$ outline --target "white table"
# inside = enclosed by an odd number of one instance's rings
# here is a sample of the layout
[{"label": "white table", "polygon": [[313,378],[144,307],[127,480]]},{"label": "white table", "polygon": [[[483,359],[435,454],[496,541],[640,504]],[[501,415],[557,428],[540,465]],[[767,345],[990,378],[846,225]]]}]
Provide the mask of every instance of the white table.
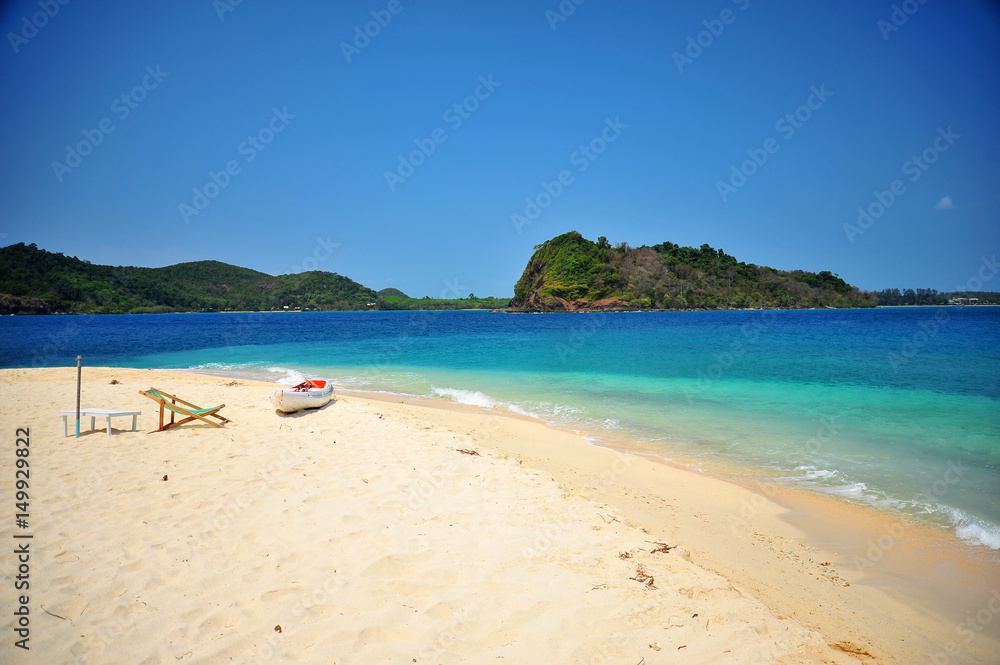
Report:
[{"label": "white table", "polygon": [[[88,415],[91,419],[90,429],[95,430],[95,421],[97,417],[106,417],[106,433],[111,436],[111,418],[119,416],[132,416],[132,432],[136,431],[137,423],[137,416],[141,414],[141,411],[116,410],[94,408],[80,409],[80,415],[81,419]],[[71,417],[75,419],[77,413],[75,409],[58,412],[63,418],[63,427],[64,437],[67,437],[67,420]]]}]

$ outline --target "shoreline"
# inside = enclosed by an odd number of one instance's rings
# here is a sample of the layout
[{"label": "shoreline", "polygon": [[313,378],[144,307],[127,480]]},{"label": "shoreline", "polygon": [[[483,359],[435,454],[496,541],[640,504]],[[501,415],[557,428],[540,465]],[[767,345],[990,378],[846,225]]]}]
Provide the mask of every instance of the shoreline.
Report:
[{"label": "shoreline", "polygon": [[[636,557],[641,569],[654,573],[663,594],[691,590],[687,567],[720,575],[743,598],[756,598],[778,622],[789,621],[822,635],[831,650],[826,656],[784,662],[918,663],[943,653],[949,663],[985,662],[1000,644],[997,634],[1000,621],[980,625],[969,643],[957,629],[960,620],[990,605],[1000,583],[997,569],[924,530],[835,499],[774,487],[753,487],[588,442],[583,437],[520,414],[501,414],[477,407],[384,394],[337,394],[337,402],[316,411],[278,417],[265,401],[275,383],[212,372],[90,367],[84,369],[84,405],[141,409],[139,432],[119,431],[109,439],[100,428],[79,441],[61,437],[61,425],[53,414],[75,399],[75,372],[70,368],[0,370],[5,393],[30,399],[42,393],[45,402],[4,412],[4,426],[31,424],[33,437],[52,451],[79,451],[80,460],[64,459],[64,487],[52,498],[51,513],[65,516],[61,533],[76,532],[63,550],[98,554],[104,546],[75,521],[90,519],[72,500],[76,474],[87,478],[89,467],[111,466],[96,487],[102,503],[120,496],[136,463],[158,478],[168,465],[171,480],[202,479],[164,505],[168,513],[192,500],[185,494],[200,486],[202,520],[227,513],[211,497],[247,480],[226,470],[261,445],[283,474],[269,492],[318,474],[317,487],[347,483],[352,487],[384,486],[390,498],[397,482],[393,473],[381,480],[375,466],[392,463],[395,455],[411,456],[414,472],[431,479],[451,475],[454,464],[490,463],[499,490],[509,481],[522,488],[495,504],[496,515],[471,514],[470,533],[522,513],[537,514],[550,503],[555,512],[535,518],[530,544],[549,566],[556,550],[589,546],[590,534],[619,528],[638,537],[637,541],[679,547],[668,556],[650,554],[655,544],[622,551],[616,566],[632,565],[621,557]],[[224,403],[233,423],[221,429],[189,428],[161,434],[148,432],[156,405],[136,393],[151,384],[200,403]],[[351,449],[328,449],[327,436],[342,442],[351,435],[373,451],[342,477],[321,470]],[[463,483],[431,480],[428,499],[462,512],[451,495],[461,496]],[[129,504],[117,508],[110,528],[142,529],[140,509]],[[543,503],[519,508],[514,498],[527,491],[532,486],[558,488]],[[256,520],[244,524],[219,544],[265,539]],[[83,622],[84,600],[67,607],[51,597],[44,605],[54,613]],[[860,571],[851,557],[887,534],[892,538]],[[127,490],[147,511],[162,486],[158,483]],[[63,570],[57,548],[40,561],[43,583]],[[928,580],[965,599],[961,605],[951,605]],[[443,449],[450,457],[445,466],[419,467]],[[126,533],[120,546],[126,553],[146,551]],[[387,524],[405,524],[410,514],[403,505]],[[773,624],[771,628],[746,634],[740,641],[775,635]],[[299,523],[293,541],[310,540],[307,523]],[[718,591],[690,591],[698,603],[718,595]],[[295,464],[282,462],[282,450],[298,450]],[[562,517],[562,505],[592,507]],[[593,526],[577,529],[577,522],[588,514]],[[87,587],[89,577],[76,575],[72,584]],[[362,527],[363,539],[375,538],[371,527]],[[196,456],[209,456],[187,472]],[[478,456],[454,454],[459,449],[478,452]],[[572,596],[566,603],[582,602],[588,596]],[[640,653],[652,664],[654,652]],[[595,588],[611,582],[595,578]],[[334,532],[343,520],[333,517]]]},{"label": "shoreline", "polygon": [[533,310],[521,309],[517,310],[486,308],[379,309],[335,310],[245,310],[150,312],[133,313],[129,312],[102,313],[52,312],[46,314],[24,313],[10,313],[5,316],[121,316],[171,314],[243,314],[365,312],[408,312],[481,311],[493,313],[516,314],[579,314],[644,313],[682,312],[759,311],[822,311],[880,309],[906,309],[968,307],[972,308],[991,307],[1000,307],[1000,304],[989,303],[972,305],[955,305],[945,303],[921,305],[875,305],[864,307],[793,307],[754,308],[674,309],[650,308],[609,308],[566,310]]},{"label": "shoreline", "polygon": [[[670,456],[651,442],[632,438],[626,433],[603,430],[598,433],[584,432],[592,445],[642,457],[651,461],[694,473],[703,473],[715,478],[741,486],[749,491],[771,495],[808,498],[812,501],[827,501],[833,506],[849,506],[868,514],[882,515],[913,528],[934,534],[940,539],[952,541],[967,552],[980,554],[982,558],[1000,564],[1000,551],[983,544],[969,542],[956,535],[954,525],[936,522],[905,513],[896,512],[877,507],[866,501],[796,484],[773,482],[778,479],[770,469],[736,461],[703,456],[694,456],[677,451],[670,451]],[[336,384],[338,392],[370,399],[393,402],[399,399],[422,406],[475,411],[529,420],[559,431],[580,434],[582,425],[571,422],[556,422],[539,415],[521,411],[487,407],[455,401],[446,397],[361,389]],[[284,377],[274,372],[255,370],[171,368],[175,371],[268,382],[275,382]],[[799,503],[793,502],[789,509],[794,509]]]},{"label": "shoreline", "polygon": [[[920,613],[933,613],[945,623],[928,632],[945,645],[962,635],[958,629],[969,614],[989,605],[995,594],[1000,594],[1000,553],[985,546],[970,544],[957,537],[952,528],[879,509],[866,503],[806,488],[774,484],[740,472],[746,467],[693,457],[700,467],[694,469],[685,461],[664,458],[648,446],[621,439],[585,440],[588,447],[618,456],[625,455],[690,476],[702,477],[738,488],[744,493],[737,513],[731,507],[726,519],[730,532],[736,538],[752,537],[753,518],[765,513],[794,530],[784,536],[786,543],[795,540],[818,553],[812,557],[834,565],[821,567],[820,573],[837,584],[861,586],[891,597],[900,607],[881,609],[898,617],[908,616],[911,608]],[[580,438],[580,432],[558,426],[531,415],[464,404],[440,398],[339,388],[342,394],[388,404],[398,403],[445,412],[512,419]],[[727,556],[718,556],[718,541],[703,545],[701,552],[711,569],[732,580],[748,572]],[[767,584],[755,579],[753,585],[769,607],[779,607],[801,621],[804,615],[785,602],[785,589],[767,589]],[[568,470],[552,468],[544,458],[533,457],[528,450],[516,450],[523,457],[529,457],[557,478]],[[630,502],[626,496],[609,494],[601,498],[619,507]],[[1000,650],[1000,629],[990,633]],[[771,546],[777,540],[771,536],[763,539]],[[649,517],[646,522],[654,525],[661,520]],[[853,610],[848,602],[841,609],[846,612]],[[214,370],[221,376],[231,376],[224,370]],[[963,662],[944,652],[951,662]],[[903,630],[898,639],[906,640]]]},{"label": "shoreline", "polygon": [[[955,626],[962,623],[971,610],[986,606],[1000,587],[1000,553],[985,546],[969,544],[956,536],[953,529],[876,508],[869,504],[810,489],[770,483],[738,472],[742,466],[714,464],[712,460],[696,470],[685,463],[661,457],[647,447],[620,440],[585,441],[588,447],[674,470],[679,473],[736,487],[745,493],[736,512],[728,514],[727,525],[735,538],[745,537],[758,513],[777,510],[775,517],[796,531],[803,544],[823,554],[834,566],[829,568],[843,582],[880,589],[904,603],[918,603],[927,611],[933,607]],[[486,408],[435,399],[387,393],[342,390],[349,395],[383,403],[401,403],[422,408],[508,418],[531,423],[573,437],[573,431],[554,426],[535,417],[516,413],[500,413]],[[704,553],[716,567],[732,575],[739,567],[710,554],[710,547]],[[939,584],[928,578],[928,574],[938,574]],[[979,578],[977,573],[990,573],[990,578]],[[780,592],[771,599],[780,603]],[[521,454],[531,456],[529,452],[519,448]],[[623,496],[613,498],[621,504]],[[898,571],[913,571],[908,576]]]}]

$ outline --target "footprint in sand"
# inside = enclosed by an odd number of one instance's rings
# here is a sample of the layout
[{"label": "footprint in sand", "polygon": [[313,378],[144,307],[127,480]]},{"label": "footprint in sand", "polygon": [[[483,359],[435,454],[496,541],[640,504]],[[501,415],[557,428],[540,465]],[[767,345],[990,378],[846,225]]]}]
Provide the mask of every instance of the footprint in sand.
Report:
[{"label": "footprint in sand", "polygon": [[242,580],[247,583],[254,584],[258,582],[264,576],[260,569],[257,569],[243,576]]},{"label": "footprint in sand", "polygon": [[154,572],[144,585],[145,590],[149,591],[157,589],[167,585],[166,581],[158,572]]},{"label": "footprint in sand", "polygon": [[266,592],[260,596],[260,600],[267,603],[274,602],[279,602],[290,596],[294,596],[302,592],[298,589],[286,588],[284,589],[277,589]]},{"label": "footprint in sand", "polygon": [[56,588],[79,584],[88,581],[87,577],[76,575],[68,575],[52,579],[51,582],[52,586]]},{"label": "footprint in sand", "polygon": [[205,635],[211,635],[219,633],[223,630],[234,626],[242,620],[244,613],[234,606],[220,609],[213,612],[200,623],[197,628],[198,633]]},{"label": "footprint in sand", "polygon": [[280,566],[297,563],[304,558],[303,553],[296,552],[280,558],[277,565]]},{"label": "footprint in sand", "polygon": [[119,574],[125,573],[126,574],[130,574],[147,568],[151,565],[148,560],[140,559],[121,565],[119,568]]}]

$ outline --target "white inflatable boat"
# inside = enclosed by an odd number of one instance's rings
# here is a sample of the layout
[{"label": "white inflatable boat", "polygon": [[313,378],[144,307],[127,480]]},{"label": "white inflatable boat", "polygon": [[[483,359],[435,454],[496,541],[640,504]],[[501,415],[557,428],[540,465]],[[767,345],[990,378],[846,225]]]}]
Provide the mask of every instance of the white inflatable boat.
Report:
[{"label": "white inflatable boat", "polygon": [[307,380],[291,388],[275,391],[269,399],[278,411],[289,413],[305,409],[322,407],[330,401],[333,395],[333,387],[327,380]]}]

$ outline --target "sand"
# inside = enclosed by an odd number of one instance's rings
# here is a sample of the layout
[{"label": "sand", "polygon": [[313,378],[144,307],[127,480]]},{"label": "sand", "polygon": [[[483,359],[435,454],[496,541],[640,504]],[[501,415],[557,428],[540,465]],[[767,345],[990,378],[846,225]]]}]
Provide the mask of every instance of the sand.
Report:
[{"label": "sand", "polygon": [[[156,370],[84,368],[83,407],[142,409],[138,432],[129,431],[131,418],[116,419],[110,438],[103,429],[64,439],[58,411],[75,407],[75,368],[0,370],[0,425],[8,441],[0,458],[0,485],[8,502],[1,525],[4,607],[17,607],[17,594],[29,595],[30,650],[17,649],[12,629],[0,640],[0,661],[7,663],[587,663],[947,663],[988,662],[995,644],[985,623],[967,642],[951,620],[869,584],[840,554],[812,546],[777,496],[588,444],[582,437],[528,420],[474,410],[344,396],[320,410],[282,417],[266,401],[275,384]],[[137,392],[154,386],[206,407],[225,402],[226,427],[191,426],[156,434],[157,406]],[[14,430],[31,428],[30,529],[14,527]],[[31,534],[30,590],[14,592],[17,535]],[[872,516],[871,532],[893,528]]]}]

